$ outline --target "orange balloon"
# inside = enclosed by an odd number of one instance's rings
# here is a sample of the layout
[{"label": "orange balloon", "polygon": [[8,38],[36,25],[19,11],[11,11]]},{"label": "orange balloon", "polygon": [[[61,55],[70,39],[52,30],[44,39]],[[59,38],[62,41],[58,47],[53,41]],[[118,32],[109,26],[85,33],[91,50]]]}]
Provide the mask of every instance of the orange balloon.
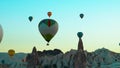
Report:
[{"label": "orange balloon", "polygon": [[52,15],[52,12],[49,12],[47,13],[49,17]]}]

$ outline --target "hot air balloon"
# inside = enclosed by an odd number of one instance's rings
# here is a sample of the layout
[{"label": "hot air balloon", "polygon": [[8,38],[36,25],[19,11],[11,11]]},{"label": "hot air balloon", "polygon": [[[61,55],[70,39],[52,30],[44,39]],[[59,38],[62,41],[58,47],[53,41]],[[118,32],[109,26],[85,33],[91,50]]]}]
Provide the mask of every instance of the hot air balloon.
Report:
[{"label": "hot air balloon", "polygon": [[2,40],[3,34],[3,30],[1,24],[0,26],[0,43]]},{"label": "hot air balloon", "polygon": [[34,17],[30,16],[28,18],[30,22],[34,19],[32,18]]},{"label": "hot air balloon", "polygon": [[41,21],[40,22],[38,25],[38,28],[40,32],[44,39],[48,42],[47,45],[49,45],[49,43],[53,37],[54,37],[58,30],[58,24],[55,20],[51,19],[44,19]]},{"label": "hot air balloon", "polygon": [[84,16],[84,14],[81,13],[80,16],[81,20]]},{"label": "hot air balloon", "polygon": [[11,57],[13,57],[15,53],[16,52],[12,49],[9,49],[8,51],[8,55]]},{"label": "hot air balloon", "polygon": [[83,33],[82,32],[78,32],[77,35],[80,39],[83,35]]},{"label": "hot air balloon", "polygon": [[47,14],[50,18],[52,14],[52,12],[49,12]]}]

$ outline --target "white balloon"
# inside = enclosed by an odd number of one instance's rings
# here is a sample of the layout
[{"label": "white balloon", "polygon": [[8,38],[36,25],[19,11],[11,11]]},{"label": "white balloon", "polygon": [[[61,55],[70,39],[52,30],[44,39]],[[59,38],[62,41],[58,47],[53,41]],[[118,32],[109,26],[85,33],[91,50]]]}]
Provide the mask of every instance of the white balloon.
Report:
[{"label": "white balloon", "polygon": [[1,24],[0,26],[0,43],[2,40],[3,34],[3,30]]}]

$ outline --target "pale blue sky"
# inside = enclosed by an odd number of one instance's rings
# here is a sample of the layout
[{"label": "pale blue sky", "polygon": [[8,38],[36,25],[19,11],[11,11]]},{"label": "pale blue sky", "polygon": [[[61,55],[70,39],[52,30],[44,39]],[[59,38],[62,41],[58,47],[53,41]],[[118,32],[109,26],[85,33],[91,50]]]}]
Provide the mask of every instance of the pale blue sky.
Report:
[{"label": "pale blue sky", "polygon": [[[89,51],[93,51],[99,48],[100,48],[104,47],[116,52],[120,52],[120,45],[119,47],[120,37],[120,0],[0,0],[0,24],[2,25],[4,33],[3,39],[0,45],[0,52],[6,52],[10,49],[14,49],[17,52],[31,52],[33,46],[36,46],[38,50],[42,50],[47,49],[45,50],[57,48],[60,49],[65,52],[70,50],[71,49],[77,49],[78,40],[77,33],[78,32],[82,32],[84,33],[83,40],[85,50]],[[58,32],[52,40],[51,39],[50,46],[46,46],[46,42],[40,34],[38,30],[38,23],[43,19],[48,18],[47,13],[49,11],[50,11],[54,14],[51,17],[51,19],[55,19],[58,23],[59,24],[59,28]],[[32,22],[30,23],[28,19],[29,16],[33,16],[34,18]],[[80,13],[82,13],[85,15],[83,19],[81,20],[79,16]]]}]

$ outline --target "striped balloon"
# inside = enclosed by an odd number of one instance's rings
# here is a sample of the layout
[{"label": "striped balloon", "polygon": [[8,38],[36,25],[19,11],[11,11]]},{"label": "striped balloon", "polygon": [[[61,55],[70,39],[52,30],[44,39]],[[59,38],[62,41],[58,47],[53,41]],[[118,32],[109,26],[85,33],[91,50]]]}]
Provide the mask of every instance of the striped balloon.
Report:
[{"label": "striped balloon", "polygon": [[[45,40],[49,43],[53,37],[54,37],[58,30],[58,24],[55,20],[51,19],[44,19],[41,21],[40,22],[38,25],[38,28],[41,34]],[[48,43],[48,45],[49,45],[49,44]]]}]

